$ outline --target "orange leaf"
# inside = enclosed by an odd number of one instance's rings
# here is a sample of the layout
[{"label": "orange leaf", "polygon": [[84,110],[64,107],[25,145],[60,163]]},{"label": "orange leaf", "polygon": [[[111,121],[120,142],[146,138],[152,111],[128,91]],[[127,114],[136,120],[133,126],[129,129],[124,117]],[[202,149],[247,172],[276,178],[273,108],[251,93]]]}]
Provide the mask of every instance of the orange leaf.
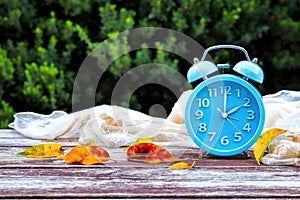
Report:
[{"label": "orange leaf", "polygon": [[57,157],[61,156],[63,152],[62,150],[62,146],[63,145],[54,143],[51,143],[47,144],[41,144],[30,147],[23,152],[18,153],[17,155],[21,155],[30,158],[46,158]]},{"label": "orange leaf", "polygon": [[152,143],[141,143],[130,146],[127,152],[127,157],[129,161],[135,161],[151,163],[170,162],[178,161],[178,159],[172,155],[172,154],[162,147],[156,145]]},{"label": "orange leaf", "polygon": [[66,163],[70,164],[74,163],[78,163],[86,165],[98,164],[99,163],[105,162],[111,159],[107,151],[100,147],[96,146],[90,146],[95,144],[88,143],[87,146],[77,146],[73,148],[68,152],[66,156],[62,157],[65,161]]},{"label": "orange leaf", "polygon": [[258,164],[259,166],[264,154],[265,150],[273,139],[279,135],[283,133],[287,132],[287,130],[277,128],[273,128],[265,132],[259,137],[255,143],[253,149],[254,147],[254,155],[256,160]]},{"label": "orange leaf", "polygon": [[105,162],[111,160],[111,159],[107,151],[102,148],[98,146],[86,146],[86,148],[93,157],[95,158],[100,162]]}]

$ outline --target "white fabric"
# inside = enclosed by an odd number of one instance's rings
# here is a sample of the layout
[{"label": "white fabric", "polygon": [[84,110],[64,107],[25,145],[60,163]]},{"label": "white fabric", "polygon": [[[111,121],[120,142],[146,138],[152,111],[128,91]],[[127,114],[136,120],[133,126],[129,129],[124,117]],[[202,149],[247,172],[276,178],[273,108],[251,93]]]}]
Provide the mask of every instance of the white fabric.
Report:
[{"label": "white fabric", "polygon": [[14,122],[9,124],[9,127],[14,129],[18,132],[25,136],[37,139],[53,139],[64,133],[70,125],[72,121],[71,116],[66,113],[62,111],[55,111],[50,114],[51,115],[36,114],[38,113],[28,112],[23,112],[15,114],[14,117],[15,118]]},{"label": "white fabric", "polygon": [[[146,136],[152,138],[154,142],[167,146],[196,147],[188,134],[184,124],[184,108],[192,89],[183,93],[176,103],[167,119],[155,118],[133,110],[117,106],[103,105],[88,109],[68,114],[61,111],[55,111],[49,115],[45,115],[29,112],[16,113],[14,122],[8,126],[14,129],[21,134],[27,137],[39,139],[47,139],[64,138],[79,137],[79,142],[84,144],[92,140],[99,146],[108,147],[116,147],[129,145],[141,136]],[[266,113],[266,120],[264,130],[265,131],[275,126],[289,131],[285,134],[300,135],[300,92],[283,90],[271,95],[267,95],[263,97]],[[280,156],[278,152],[273,152],[263,159],[263,163],[268,164],[274,164],[283,163],[290,164],[291,159],[286,162],[281,159],[289,159],[290,157],[283,156],[284,151],[280,151]],[[271,144],[276,147],[277,142],[282,140],[284,136],[280,136]],[[293,143],[300,143],[300,141],[290,141]],[[288,144],[280,143],[282,149],[282,145]],[[296,158],[291,158],[294,162]],[[294,165],[299,165],[295,162]]]},{"label": "white fabric", "polygon": [[267,120],[265,126],[266,130],[273,127],[287,130],[287,132],[275,138],[272,142],[269,147],[269,152],[263,157],[262,162],[269,165],[289,165],[300,166],[300,92],[283,90],[271,95],[267,95],[263,98],[266,111],[266,115]]},{"label": "white fabric", "polygon": [[49,139],[62,138],[79,137],[79,142],[84,144],[92,140],[99,146],[112,147],[126,146],[131,144],[137,139],[142,136],[150,137],[155,142],[167,146],[182,146],[187,147],[195,145],[190,138],[185,128],[185,124],[178,124],[168,120],[160,118],[155,118],[133,110],[117,106],[103,105],[81,111],[68,114],[58,111],[49,115],[42,115],[30,112],[18,113],[14,116],[16,120],[8,126],[13,128],[21,134],[27,137],[39,139]]}]

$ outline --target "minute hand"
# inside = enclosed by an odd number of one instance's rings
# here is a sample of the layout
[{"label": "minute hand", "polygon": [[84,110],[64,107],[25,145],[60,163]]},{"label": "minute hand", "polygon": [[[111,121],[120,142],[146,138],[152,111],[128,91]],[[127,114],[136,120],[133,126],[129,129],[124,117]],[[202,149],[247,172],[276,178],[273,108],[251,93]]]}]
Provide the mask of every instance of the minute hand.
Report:
[{"label": "minute hand", "polygon": [[242,104],[238,106],[233,108],[227,112],[227,115],[231,114],[235,112],[241,107],[244,105]]}]

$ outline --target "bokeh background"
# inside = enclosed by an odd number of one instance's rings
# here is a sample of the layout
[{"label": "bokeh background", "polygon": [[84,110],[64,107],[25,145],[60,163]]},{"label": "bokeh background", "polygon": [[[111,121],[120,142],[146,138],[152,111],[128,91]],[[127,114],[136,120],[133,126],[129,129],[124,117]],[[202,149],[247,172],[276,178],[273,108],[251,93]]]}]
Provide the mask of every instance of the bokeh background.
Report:
[{"label": "bokeh background", "polygon": [[[140,1],[108,0],[0,0],[0,128],[6,128],[8,123],[13,121],[13,114],[17,112],[29,111],[48,114],[55,110],[72,111],[72,93],[74,81],[81,64],[92,49],[108,38],[112,38],[120,32],[130,29],[142,27],[163,27],[183,33],[195,40],[205,48],[219,44],[232,44],[244,47],[252,58],[256,56],[259,60],[258,64],[263,68],[265,75],[264,83],[257,86],[263,95],[273,93],[283,89],[290,90],[300,90],[300,84],[299,74],[300,70],[300,29],[299,0],[249,0],[245,1],[205,0],[144,0]],[[125,72],[137,66],[148,63],[160,63],[168,66],[185,75],[192,61],[188,61],[171,52],[163,51],[162,45],[170,45],[169,47],[190,49],[190,48],[171,39],[165,44],[156,43],[157,48],[148,49],[146,43],[144,48],[131,52],[116,59],[103,74],[95,100],[97,105],[111,103],[111,93],[115,84]],[[148,84],[141,87],[132,94],[128,107],[148,114],[149,109],[152,105],[159,104],[164,106],[168,113],[178,98],[168,88],[155,84]],[[216,63],[228,63],[232,66],[238,61],[245,58],[243,54],[230,50],[220,50],[210,54]],[[131,47],[116,42],[108,47],[111,55],[118,54],[118,49]],[[89,88],[85,88],[88,96]],[[150,76],[156,76],[154,71]]]}]

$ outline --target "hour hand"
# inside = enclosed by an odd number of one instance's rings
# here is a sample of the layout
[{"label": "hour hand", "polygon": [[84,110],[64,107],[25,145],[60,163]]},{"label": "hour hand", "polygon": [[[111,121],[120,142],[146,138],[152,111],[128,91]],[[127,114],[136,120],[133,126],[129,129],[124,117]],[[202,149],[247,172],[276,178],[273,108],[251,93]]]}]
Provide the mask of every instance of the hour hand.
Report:
[{"label": "hour hand", "polygon": [[235,112],[241,107],[244,105],[242,104],[233,108],[227,112],[227,115],[231,114]]}]

